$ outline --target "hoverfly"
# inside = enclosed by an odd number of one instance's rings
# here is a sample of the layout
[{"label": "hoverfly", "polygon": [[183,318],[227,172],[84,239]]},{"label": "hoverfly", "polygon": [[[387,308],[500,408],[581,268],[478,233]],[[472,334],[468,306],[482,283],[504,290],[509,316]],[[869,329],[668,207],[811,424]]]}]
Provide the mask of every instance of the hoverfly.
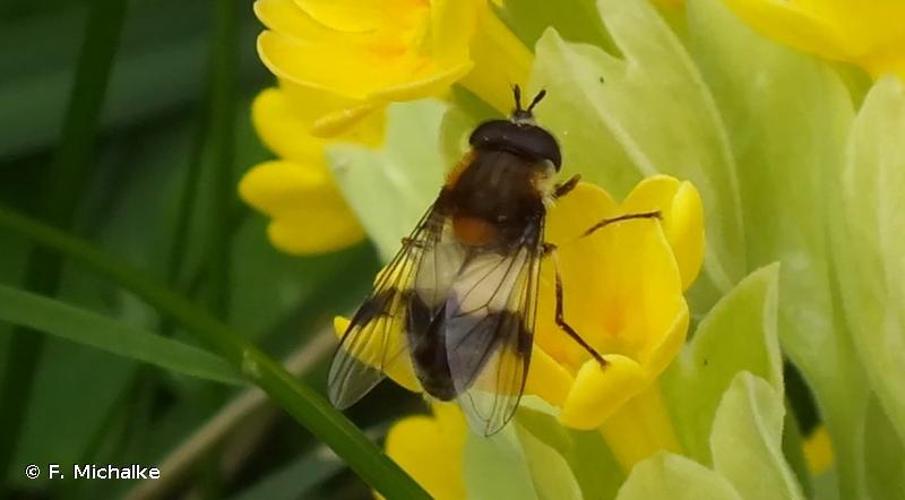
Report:
[{"label": "hoverfly", "polygon": [[[513,417],[524,388],[531,356],[541,260],[556,251],[554,246],[543,241],[545,214],[552,202],[572,190],[580,179],[577,175],[558,185],[553,179],[561,166],[561,151],[553,135],[535,123],[532,111],[546,94],[542,89],[526,108],[522,107],[519,86],[513,86],[515,108],[509,119],[490,120],[479,125],[469,137],[471,149],[449,174],[434,204],[427,210],[411,234],[402,240],[402,247],[376,280],[372,291],[354,315],[343,336],[329,372],[328,391],[332,404],[341,409],[351,406],[375,386],[392,366],[399,364],[412,369],[428,395],[443,401],[457,400],[474,432],[488,436],[500,430]],[[563,319],[562,281],[556,268],[556,324],[603,365],[605,360]],[[646,212],[605,219],[587,230],[585,236],[617,220],[659,217],[659,212]]]}]

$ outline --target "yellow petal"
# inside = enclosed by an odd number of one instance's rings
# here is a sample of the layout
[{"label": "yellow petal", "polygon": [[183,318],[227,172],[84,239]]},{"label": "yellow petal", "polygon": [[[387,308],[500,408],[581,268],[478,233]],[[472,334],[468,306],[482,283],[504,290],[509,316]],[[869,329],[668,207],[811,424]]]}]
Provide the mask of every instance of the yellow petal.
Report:
[{"label": "yellow petal", "polygon": [[[566,320],[583,335],[601,331],[601,312],[600,305],[603,297],[598,293],[602,285],[585,289],[586,284],[593,284],[596,277],[606,279],[598,274],[601,255],[593,241],[580,237],[587,229],[615,212],[616,205],[604,190],[592,184],[579,183],[571,193],[557,201],[555,206],[549,211],[545,231],[545,239],[559,247],[558,254],[564,282],[564,309]],[[554,322],[555,298],[553,261],[549,259],[543,261],[538,301],[535,340],[550,357],[575,372],[587,358],[587,353],[560,329]]]},{"label": "yellow petal", "polygon": [[320,209],[299,215],[279,217],[273,220],[267,228],[268,237],[273,245],[280,250],[290,254],[301,255],[314,255],[328,253],[344,249],[354,245],[364,240],[365,234],[352,212]]},{"label": "yellow petal", "polygon": [[659,210],[662,215],[662,225],[677,262],[682,278],[683,290],[687,289],[696,278],[703,262],[704,244],[703,205],[699,194],[691,183],[679,181],[675,178],[663,175],[657,175],[642,180],[627,197],[620,207],[621,213],[632,213]]},{"label": "yellow petal", "polygon": [[898,49],[891,53],[884,53],[880,52],[863,57],[855,62],[868,70],[875,79],[888,74],[896,75],[903,81],[905,81],[905,42],[900,44]]},{"label": "yellow petal", "polygon": [[648,377],[653,378],[658,377],[677,356],[685,342],[689,324],[689,313],[687,303],[683,300],[672,323],[668,328],[665,335],[661,336],[660,344],[651,343],[651,347],[642,355],[641,359]]},{"label": "yellow petal", "polygon": [[548,213],[545,234],[547,241],[560,246],[565,246],[575,243],[583,233],[595,224],[615,213],[617,205],[606,191],[594,184],[579,182],[573,190],[565,196],[559,199]]},{"label": "yellow petal", "polygon": [[325,166],[321,164],[307,166],[287,161],[270,161],[258,165],[245,174],[239,184],[239,193],[244,202],[274,218],[268,228],[268,234],[273,244],[278,248],[291,254],[319,254],[346,248],[363,240],[365,235],[355,215],[349,208],[334,184]]},{"label": "yellow petal", "polygon": [[479,13],[477,30],[471,44],[470,56],[474,64],[473,70],[461,81],[462,85],[506,116],[513,110],[514,104],[510,88],[514,84],[518,84],[527,89],[534,57],[532,53],[488,7]]},{"label": "yellow petal", "polygon": [[574,382],[572,375],[561,365],[543,350],[536,342],[533,347],[531,360],[524,393],[538,396],[554,406],[562,406]]},{"label": "yellow petal", "polygon": [[902,28],[902,21],[905,17],[905,3],[898,0],[874,0],[866,2],[843,1],[800,0],[794,2],[770,0],[729,0],[729,4],[739,16],[762,34],[803,51],[813,53],[828,59],[843,61],[860,65],[876,77],[889,73],[905,76],[905,32]]},{"label": "yellow petal", "polygon": [[471,68],[470,61],[449,61],[441,66],[437,62],[415,54],[375,51],[340,45],[329,45],[300,42],[273,32],[264,32],[258,38],[259,54],[265,65],[280,78],[299,86],[322,92],[335,93],[349,100],[382,103],[393,100],[408,100],[435,95],[447,88]]},{"label": "yellow petal", "polygon": [[386,453],[422,486],[433,497],[441,500],[466,498],[463,470],[464,449],[466,433],[464,419],[459,410],[443,405],[442,409],[435,404],[436,418],[425,416],[416,416],[404,418],[392,426],[387,435],[385,447]]},{"label": "yellow petal", "polygon": [[825,426],[820,424],[804,442],[803,449],[809,471],[815,476],[819,475],[827,471],[833,466],[834,456],[830,436]]},{"label": "yellow petal", "polygon": [[768,0],[725,0],[735,13],[756,30],[762,34],[803,51],[814,53],[829,59],[840,60],[847,60],[850,56],[841,35],[833,24],[803,9],[795,2]]},{"label": "yellow petal", "polygon": [[331,92],[326,92],[299,85],[286,81],[280,81],[280,89],[283,99],[275,104],[289,109],[298,126],[304,127],[304,133],[309,133],[320,138],[330,138],[340,141],[357,143],[375,147],[382,143],[384,134],[385,115],[382,107],[374,103],[343,97]]},{"label": "yellow petal", "polygon": [[441,95],[455,82],[470,71],[472,67],[472,62],[465,60],[460,61],[450,61],[448,65],[438,66],[432,64],[419,69],[403,78],[398,82],[380,89],[376,89],[367,97],[379,101],[402,101],[413,100],[424,97]]},{"label": "yellow petal", "polygon": [[[605,227],[584,238],[561,244],[558,251],[563,286],[564,320],[601,353],[619,353],[644,363],[670,333],[672,325],[684,306],[680,275],[671,250],[656,219],[641,219],[619,222]],[[588,354],[552,322],[555,301],[550,266],[542,277],[538,310],[537,338],[546,352],[558,360],[572,367],[588,358]]]},{"label": "yellow petal", "polygon": [[272,151],[283,158],[303,163],[323,163],[324,140],[309,135],[310,123],[292,111],[293,107],[284,92],[276,88],[269,88],[258,94],[252,105],[252,121],[263,143]]},{"label": "yellow petal", "polygon": [[596,360],[589,360],[580,369],[570,392],[563,406],[559,418],[564,425],[581,430],[591,430],[599,427],[622,405],[640,392],[649,383],[641,366],[635,361],[625,356],[617,355],[605,355],[606,365],[603,369]]},{"label": "yellow petal", "polygon": [[682,182],[673,200],[672,205],[671,216],[664,221],[664,228],[677,262],[682,279],[683,290],[687,290],[698,276],[703,262],[705,245],[705,233],[704,228],[703,205],[700,195],[693,185],[688,182]]},{"label": "yellow petal", "polygon": [[[385,374],[398,385],[413,392],[423,392],[413,369],[410,358],[406,355],[397,357],[396,361],[389,366],[385,367]],[[367,345],[373,349],[361,352],[357,360],[375,368],[383,358],[383,350],[377,350],[384,345],[379,342],[372,342]],[[340,340],[348,327],[351,320],[338,315],[334,320],[334,332]],[[389,342],[385,348],[395,353],[399,348],[399,343],[406,342],[400,331],[388,335]]]},{"label": "yellow petal", "polygon": [[659,451],[664,450],[676,453],[682,453],[671,419],[662,398],[659,386],[655,381],[629,400],[610,416],[602,425],[601,432],[608,446],[626,473],[630,472],[634,465]]},{"label": "yellow petal", "polygon": [[349,99],[363,99],[376,90],[404,80],[413,70],[416,62],[413,58],[362,50],[358,47],[345,45],[308,43],[291,38],[275,32],[265,31],[258,37],[258,52],[263,63],[278,77],[302,86],[326,92],[334,92]]},{"label": "yellow petal", "polygon": [[424,9],[425,4],[416,0],[295,0],[302,10],[323,25],[335,30],[347,32],[366,32],[385,28],[387,24],[401,21],[392,17],[395,15],[403,16],[410,15],[413,9]]},{"label": "yellow petal", "polygon": [[[326,113],[316,119],[311,130],[312,134],[319,137],[335,137],[339,140],[373,146],[379,145],[383,137],[383,129],[384,115],[381,107],[373,103],[367,103],[350,107],[344,108]],[[370,116],[377,115],[375,120],[365,120]],[[369,122],[371,126],[362,126],[362,122]]]},{"label": "yellow petal", "polygon": [[308,165],[282,160],[264,162],[254,167],[245,174],[239,184],[239,194],[244,201],[258,210],[272,216],[276,216],[321,209],[337,210],[347,206],[338,191],[326,166],[321,163]]},{"label": "yellow petal", "polygon": [[439,61],[460,61],[467,60],[469,53],[469,46],[477,28],[478,16],[488,9],[485,0],[432,0],[430,16],[431,28],[432,56]]},{"label": "yellow petal", "polygon": [[335,40],[335,33],[333,33],[323,25],[317,22],[302,10],[298,6],[293,0],[257,0],[254,4],[254,11],[259,20],[270,29],[299,40],[316,41],[328,41]]}]

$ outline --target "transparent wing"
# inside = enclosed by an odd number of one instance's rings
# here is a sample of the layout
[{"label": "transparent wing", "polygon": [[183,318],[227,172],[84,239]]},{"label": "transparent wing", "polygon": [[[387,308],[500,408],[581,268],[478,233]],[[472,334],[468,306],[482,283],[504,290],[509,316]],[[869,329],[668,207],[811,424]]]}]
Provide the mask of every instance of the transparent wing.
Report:
[{"label": "transparent wing", "polygon": [[517,251],[507,254],[492,252],[474,254],[468,258],[452,286],[447,305],[446,344],[450,372],[458,394],[458,400],[473,430],[480,434],[487,436],[499,431],[513,416],[524,388],[531,353],[541,252],[539,241],[541,228],[533,227],[528,231]]},{"label": "transparent wing", "polygon": [[355,403],[383,379],[388,371],[397,370],[407,373],[412,373],[411,359],[408,353],[408,344],[404,333],[408,301],[417,271],[424,255],[435,246],[446,223],[445,219],[432,207],[423,217],[400,250],[378,276],[372,291],[356,312],[343,336],[330,368],[328,379],[328,396],[335,407],[343,409]]}]

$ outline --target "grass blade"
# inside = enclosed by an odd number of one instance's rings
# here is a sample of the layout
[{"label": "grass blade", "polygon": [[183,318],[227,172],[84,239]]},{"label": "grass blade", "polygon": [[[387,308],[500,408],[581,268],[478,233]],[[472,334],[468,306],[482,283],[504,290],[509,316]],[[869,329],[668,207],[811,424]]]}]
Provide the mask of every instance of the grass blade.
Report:
[{"label": "grass blade", "polygon": [[298,380],[284,369],[282,365],[262,352],[237,332],[193,304],[114,256],[101,253],[89,243],[38,221],[0,207],[0,226],[27,237],[39,244],[62,254],[92,271],[107,278],[140,297],[163,314],[171,317],[202,342],[214,348],[232,364],[241,368],[244,375],[269,394],[271,398],[297,421],[336,452],[361,478],[387,498],[429,498],[426,492],[343,415],[335,409],[318,393]]},{"label": "grass blade", "polygon": [[81,309],[56,300],[0,284],[0,320],[5,321],[129,358],[155,365],[168,370],[217,382],[232,384],[244,384],[244,380],[237,370],[221,358],[202,349],[138,329],[87,310]]}]

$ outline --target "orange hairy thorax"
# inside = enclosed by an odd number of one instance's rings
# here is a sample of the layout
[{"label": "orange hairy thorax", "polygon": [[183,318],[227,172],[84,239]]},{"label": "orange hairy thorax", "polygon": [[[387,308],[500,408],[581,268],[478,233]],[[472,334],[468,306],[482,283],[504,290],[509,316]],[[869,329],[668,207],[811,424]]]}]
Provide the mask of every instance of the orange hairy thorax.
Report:
[{"label": "orange hairy thorax", "polygon": [[497,229],[489,222],[480,218],[463,216],[453,217],[453,228],[455,236],[463,245],[470,246],[484,246],[494,241],[497,236]]}]

